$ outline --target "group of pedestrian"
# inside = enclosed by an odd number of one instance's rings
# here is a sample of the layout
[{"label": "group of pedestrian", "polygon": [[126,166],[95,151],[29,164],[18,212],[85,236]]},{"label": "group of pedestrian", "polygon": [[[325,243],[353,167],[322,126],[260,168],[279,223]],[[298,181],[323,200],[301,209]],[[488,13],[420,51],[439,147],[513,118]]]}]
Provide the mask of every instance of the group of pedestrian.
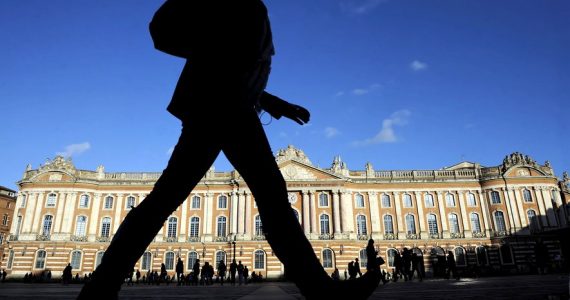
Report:
[{"label": "group of pedestrian", "polygon": [[420,282],[423,280],[422,257],[415,253],[410,249],[404,247],[401,252],[397,251],[394,256],[394,267],[391,278],[395,283],[398,279],[402,278],[406,281],[412,280],[415,274],[417,277]]}]

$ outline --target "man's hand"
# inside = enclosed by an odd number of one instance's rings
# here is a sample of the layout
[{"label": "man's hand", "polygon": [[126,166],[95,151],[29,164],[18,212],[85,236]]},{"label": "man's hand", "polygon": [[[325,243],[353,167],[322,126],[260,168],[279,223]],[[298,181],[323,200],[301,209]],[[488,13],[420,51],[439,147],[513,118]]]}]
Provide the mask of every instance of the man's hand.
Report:
[{"label": "man's hand", "polygon": [[301,125],[308,123],[310,118],[310,114],[308,110],[301,106],[289,103],[286,103],[288,104],[284,107],[283,108],[282,115],[296,122]]}]

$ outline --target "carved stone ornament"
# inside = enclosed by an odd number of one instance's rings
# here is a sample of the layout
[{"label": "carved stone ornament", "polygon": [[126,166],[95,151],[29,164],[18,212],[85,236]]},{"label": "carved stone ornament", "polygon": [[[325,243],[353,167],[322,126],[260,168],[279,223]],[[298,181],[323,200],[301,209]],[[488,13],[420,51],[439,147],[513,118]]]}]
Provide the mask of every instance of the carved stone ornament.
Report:
[{"label": "carved stone ornament", "polygon": [[74,174],[76,170],[75,166],[74,166],[72,161],[71,158],[65,159],[65,158],[61,156],[57,156],[52,160],[47,160],[45,164],[41,165],[39,169],[40,172],[54,170],[65,171],[69,173]]},{"label": "carved stone ornament", "polygon": [[293,165],[288,165],[281,169],[282,175],[283,175],[285,179],[296,179],[309,180],[313,180],[317,179],[315,175],[310,172],[306,169],[299,166]]},{"label": "carved stone ornament", "polygon": [[536,162],[529,156],[527,155],[523,155],[523,154],[519,152],[515,152],[511,154],[506,156],[503,161],[502,168],[503,172],[510,168],[511,167],[517,165],[521,165],[530,166],[535,168],[538,166]]},{"label": "carved stone ornament", "polygon": [[276,158],[277,163],[280,163],[285,161],[294,160],[308,165],[312,165],[312,164],[308,158],[304,153],[302,150],[298,149],[291,145],[288,146],[288,147],[284,149],[280,149],[277,153]]},{"label": "carved stone ornament", "polygon": [[288,193],[288,197],[289,203],[294,204],[297,202],[297,195],[294,193]]}]

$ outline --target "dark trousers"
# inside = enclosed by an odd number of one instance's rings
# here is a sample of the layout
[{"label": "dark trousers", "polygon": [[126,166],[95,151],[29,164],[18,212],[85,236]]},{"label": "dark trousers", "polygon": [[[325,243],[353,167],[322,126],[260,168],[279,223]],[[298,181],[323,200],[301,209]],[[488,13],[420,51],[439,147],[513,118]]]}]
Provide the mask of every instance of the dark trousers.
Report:
[{"label": "dark trousers", "polygon": [[236,107],[203,113],[207,118],[198,117],[184,123],[181,135],[166,168],[156,183],[153,190],[141,203],[128,214],[120,226],[95,273],[95,277],[90,285],[86,285],[80,295],[102,291],[97,289],[103,288],[112,293],[120,289],[120,284],[125,276],[134,266],[163,225],[166,220],[185,200],[211,166],[222,150],[254,195],[267,240],[276,255],[284,265],[287,273],[302,288],[311,288],[309,284],[325,283],[330,279],[319,262],[296,217],[288,201],[286,184],[279,170],[262,126],[255,110]]}]

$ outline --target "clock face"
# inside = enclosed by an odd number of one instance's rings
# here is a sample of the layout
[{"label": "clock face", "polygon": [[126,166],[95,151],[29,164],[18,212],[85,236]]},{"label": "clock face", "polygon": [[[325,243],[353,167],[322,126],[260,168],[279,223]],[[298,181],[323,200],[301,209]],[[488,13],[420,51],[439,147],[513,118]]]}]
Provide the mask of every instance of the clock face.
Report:
[{"label": "clock face", "polygon": [[294,193],[290,193],[289,192],[288,197],[289,202],[293,204],[294,203],[297,201],[297,195]]}]

